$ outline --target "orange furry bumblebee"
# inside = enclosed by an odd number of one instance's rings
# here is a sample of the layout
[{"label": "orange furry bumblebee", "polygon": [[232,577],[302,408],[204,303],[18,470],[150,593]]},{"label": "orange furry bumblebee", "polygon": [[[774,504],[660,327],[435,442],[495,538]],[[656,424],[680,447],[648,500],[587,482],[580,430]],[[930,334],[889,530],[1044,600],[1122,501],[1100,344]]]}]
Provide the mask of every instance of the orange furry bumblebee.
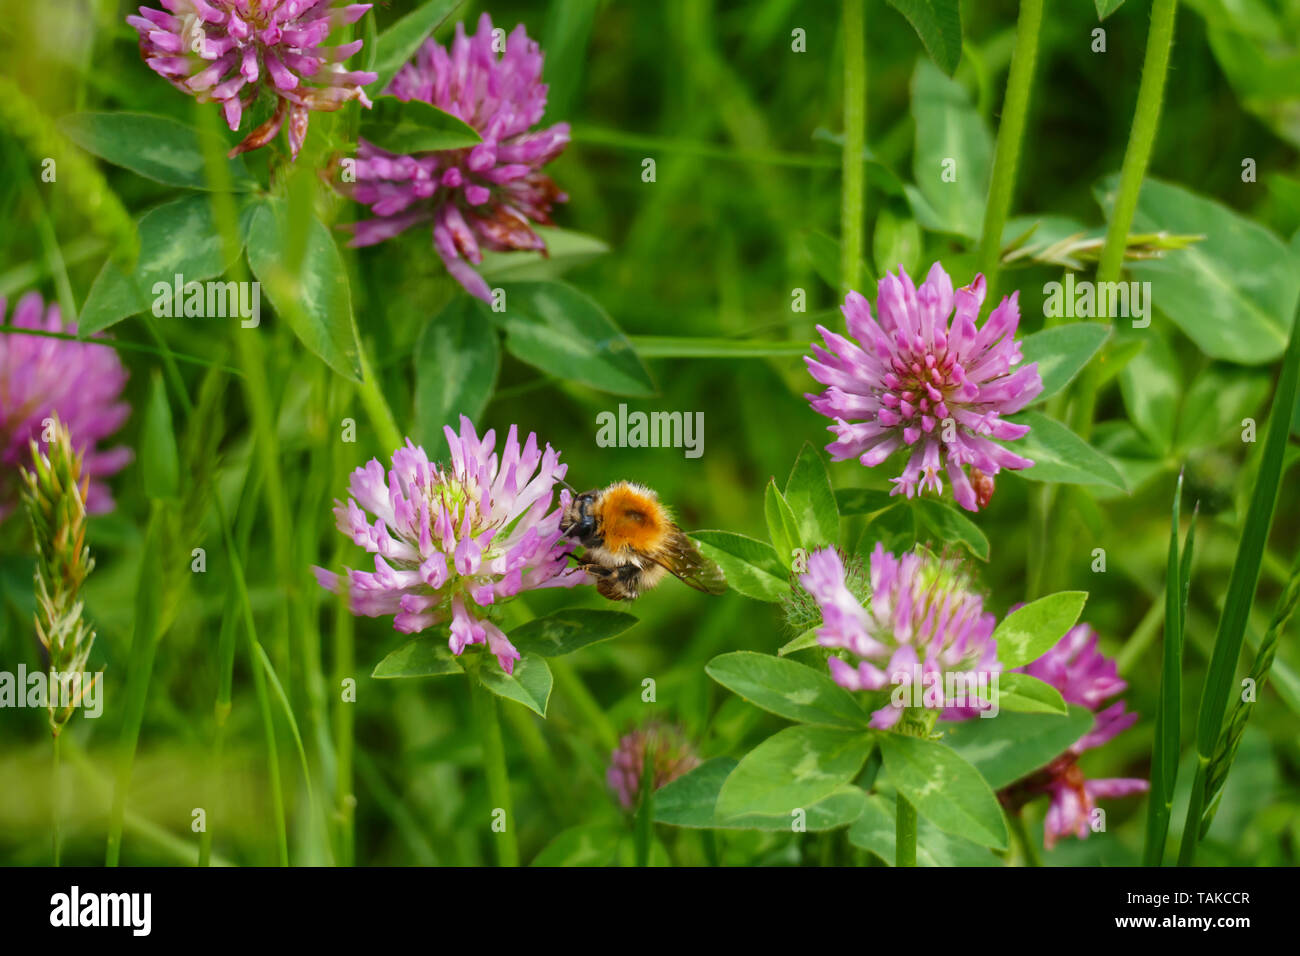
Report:
[{"label": "orange furry bumblebee", "polygon": [[720,594],[727,588],[723,571],[703,555],[675,523],[652,489],[626,481],[575,495],[561,520],[561,530],[584,546],[581,568],[596,578],[597,592],[611,600],[632,600],[658,584],[668,572],[695,589],[711,594]]}]

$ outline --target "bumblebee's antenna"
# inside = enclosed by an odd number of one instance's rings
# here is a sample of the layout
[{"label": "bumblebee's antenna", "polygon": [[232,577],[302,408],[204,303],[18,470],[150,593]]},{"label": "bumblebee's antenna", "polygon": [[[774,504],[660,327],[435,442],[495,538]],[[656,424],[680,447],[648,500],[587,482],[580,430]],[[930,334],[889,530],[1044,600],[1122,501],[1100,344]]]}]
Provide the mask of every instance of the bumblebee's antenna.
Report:
[{"label": "bumblebee's antenna", "polygon": [[558,478],[557,481],[565,487],[576,495],[578,494],[576,488],[570,484],[562,478]]}]

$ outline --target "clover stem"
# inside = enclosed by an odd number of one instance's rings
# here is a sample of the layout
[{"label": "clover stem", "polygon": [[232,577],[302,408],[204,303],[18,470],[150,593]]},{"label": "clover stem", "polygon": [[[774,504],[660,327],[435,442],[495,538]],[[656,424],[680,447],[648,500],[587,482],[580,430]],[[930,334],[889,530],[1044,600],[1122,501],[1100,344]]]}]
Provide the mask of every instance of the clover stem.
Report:
[{"label": "clover stem", "polygon": [[1042,864],[1036,845],[1029,832],[1022,814],[1021,810],[1007,812],[1011,831],[1015,839],[1019,844],[1024,856],[1026,866],[1039,868]]},{"label": "clover stem", "polygon": [[987,286],[987,301],[995,304],[1001,253],[1001,239],[1013,196],[1037,54],[1043,11],[1043,0],[1021,0],[1014,51],[1007,82],[978,257],[979,271],[985,275]]},{"label": "clover stem", "polygon": [[[499,715],[495,696],[480,682],[475,672],[468,674],[475,721],[479,732],[488,787],[494,842],[499,866],[514,867],[519,863],[516,835],[516,822],[513,816],[510,795],[509,782]],[[504,819],[504,829],[499,831],[494,827],[498,819]],[[496,666],[492,663],[483,666]]]},{"label": "clover stem", "polygon": [[[1137,207],[1142,181],[1146,173],[1158,126],[1174,29],[1177,0],[1153,0],[1150,27],[1134,118],[1111,211],[1106,235],[1099,259],[1096,278],[1099,284],[1119,280],[1129,234]],[[1090,435],[1100,381],[1100,357],[1084,367],[1080,377],[1071,418],[1072,428],[1086,440]]]},{"label": "clover stem", "polygon": [[916,867],[917,815],[915,809],[901,792],[896,795],[896,867]]},{"label": "clover stem", "polygon": [[403,446],[403,437],[373,369],[364,342],[359,344],[358,352],[362,375],[362,380],[357,386],[358,394],[369,418],[378,435],[381,446],[386,449],[395,450]]},{"label": "clover stem", "polygon": [[53,736],[52,770],[51,783],[51,813],[52,835],[53,867],[59,867],[61,862],[61,815],[62,793],[60,776],[61,772],[60,745],[61,734],[57,730]]},{"label": "clover stem", "polygon": [[841,234],[842,241],[841,276],[842,294],[859,286],[863,248],[865,204],[864,200],[865,170],[863,161],[866,117],[866,75],[863,0],[843,0],[844,70],[844,137],[842,157]]}]

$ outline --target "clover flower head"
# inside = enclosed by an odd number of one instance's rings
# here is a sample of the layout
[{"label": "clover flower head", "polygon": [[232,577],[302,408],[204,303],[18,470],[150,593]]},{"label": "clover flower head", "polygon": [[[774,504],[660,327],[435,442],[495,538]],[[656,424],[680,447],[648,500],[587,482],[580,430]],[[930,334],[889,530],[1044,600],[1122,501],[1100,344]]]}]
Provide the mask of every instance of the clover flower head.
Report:
[{"label": "clover flower head", "polygon": [[625,810],[634,810],[639,800],[643,773],[647,759],[651,763],[653,789],[657,790],[698,766],[700,762],[680,728],[652,721],[645,726],[625,734],[612,754],[607,775],[607,784]]},{"label": "clover flower head", "polygon": [[[133,458],[130,448],[99,449],[98,443],[117,430],[130,414],[130,406],[120,398],[128,376],[113,348],[104,345],[0,330],[0,501],[0,519],[7,515],[16,502],[18,472],[32,463],[32,442],[41,450],[47,449],[48,423],[56,416],[69,430],[73,450],[80,458],[80,475],[90,481],[85,496],[85,507],[91,514],[111,511],[114,502],[104,479],[123,469]],[[15,308],[9,323],[13,329],[51,333],[76,334],[76,322],[64,322],[57,304],[45,305],[39,293],[24,295]],[[5,315],[5,300],[0,296],[0,318]]]},{"label": "clover flower head", "polygon": [[561,490],[558,507],[552,508],[555,486],[568,469],[549,445],[542,452],[532,432],[521,447],[514,424],[498,456],[493,429],[479,439],[471,422],[462,415],[459,433],[445,427],[451,458],[446,466],[431,463],[423,449],[410,442],[394,452],[390,470],[374,459],[351,474],[348,503],[334,502],[338,529],[374,556],[374,572],[348,569],[347,581],[327,569],[313,568],[320,585],[333,592],[347,588],[352,613],[373,617],[394,615],[394,629],[414,634],[436,626],[446,626],[450,651],[459,656],[469,644],[485,644],[508,675],[520,653],[487,614],[490,608],[526,590],[585,583],[585,574],[566,570],[570,546],[559,527],[569,492]]},{"label": "clover flower head", "polygon": [[546,250],[544,240],[532,229],[533,224],[551,225],[551,206],[568,199],[541,169],[562,152],[570,137],[567,122],[534,131],[545,110],[547,86],[541,82],[543,54],[520,23],[505,41],[505,51],[498,57],[490,17],[484,12],[472,37],[458,23],[450,51],[430,38],[394,78],[386,92],[403,101],[421,100],[457,117],[478,131],[482,141],[474,147],[397,155],[362,139],[359,143],[354,182],[339,182],[339,189],[370,208],[375,218],[353,224],[353,247],[380,243],[418,224],[431,222],[433,245],[451,275],[471,294],[490,301],[490,287],[471,266],[482,262],[482,251]]},{"label": "clover flower head", "polygon": [[1120,797],[1148,790],[1149,785],[1145,780],[1130,778],[1087,780],[1078,765],[1079,756],[1087,750],[1100,747],[1131,726],[1138,718],[1137,712],[1126,712],[1122,700],[1104,707],[1104,701],[1126,689],[1127,683],[1119,678],[1115,661],[1102,654],[1098,648],[1098,636],[1088,624],[1079,624],[1072,628],[1043,656],[1018,670],[1052,685],[1060,692],[1067,703],[1086,707],[1096,715],[1091,730],[1043,770],[1031,776],[1023,789],[1031,793],[1049,793],[1050,804],[1044,823],[1045,846],[1050,850],[1062,836],[1087,837],[1097,799]]},{"label": "clover flower head", "polygon": [[1003,299],[980,328],[975,325],[987,288],[981,274],[969,286],[955,291],[947,273],[936,261],[919,289],[900,266],[897,275],[887,274],[878,282],[877,322],[865,297],[850,291],[842,308],[847,324],[848,337],[818,327],[826,346],[813,345],[813,357],[804,357],[812,377],[827,388],[822,393],[806,395],[813,409],[836,423],[828,428],[837,438],[825,447],[836,462],[856,457],[867,468],[879,465],[901,448],[912,450],[900,476],[893,479],[893,494],[942,493],[941,470],[947,473],[957,503],[971,512],[985,506],[993,491],[993,478],[1002,468],[1021,469],[1034,464],[995,442],[1022,438],[1030,428],[1002,418],[1026,407],[1044,388],[1035,362],[1019,366],[1023,356],[1015,336],[1019,322],[1018,293]]},{"label": "clover flower head", "polygon": [[[823,548],[808,556],[807,572],[798,579],[821,609],[822,623],[816,632],[819,645],[847,652],[857,666],[834,655],[827,662],[835,682],[852,691],[880,691],[890,685],[927,684],[938,686],[987,687],[992,675],[1000,671],[993,634],[995,617],[983,609],[983,601],[958,563],[918,549],[896,558],[878,542],[870,558],[870,596],[864,605],[846,584],[844,561],[834,549]],[[892,700],[872,713],[871,726],[883,729],[896,726],[906,707]],[[963,704],[943,694],[941,718],[955,717]]]},{"label": "clover flower head", "polygon": [[183,92],[195,95],[198,101],[219,103],[231,131],[240,129],[243,113],[264,89],[276,97],[275,112],[230,152],[232,156],[268,144],[288,119],[288,139],[295,160],[304,141],[311,111],[335,111],[354,98],[371,107],[362,86],[378,79],[374,72],[348,70],[342,63],[363,47],[362,39],[331,47],[323,45],[335,28],[356,22],[371,8],[372,4],[339,4],[337,0],[159,0],[165,11],[143,6],[126,21],[138,31],[141,53],[148,66]]}]

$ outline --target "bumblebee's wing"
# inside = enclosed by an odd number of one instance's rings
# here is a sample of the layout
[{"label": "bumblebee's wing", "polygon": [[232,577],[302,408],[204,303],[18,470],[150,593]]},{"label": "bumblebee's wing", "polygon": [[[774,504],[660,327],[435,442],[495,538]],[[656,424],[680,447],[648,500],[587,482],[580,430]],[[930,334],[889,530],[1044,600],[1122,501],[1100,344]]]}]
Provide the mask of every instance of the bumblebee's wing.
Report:
[{"label": "bumblebee's wing", "polygon": [[654,553],[649,555],[650,559],[690,586],[702,592],[715,595],[723,593],[727,587],[724,573],[718,565],[704,556],[682,530],[674,526],[669,532],[662,546]]}]

